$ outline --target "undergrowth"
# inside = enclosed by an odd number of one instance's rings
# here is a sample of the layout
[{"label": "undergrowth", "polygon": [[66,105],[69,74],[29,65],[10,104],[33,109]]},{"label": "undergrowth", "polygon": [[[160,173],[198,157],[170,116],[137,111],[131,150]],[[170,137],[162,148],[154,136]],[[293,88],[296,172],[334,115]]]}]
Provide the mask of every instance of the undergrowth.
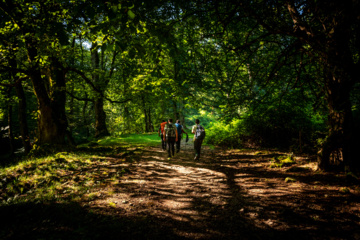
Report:
[{"label": "undergrowth", "polygon": [[295,162],[294,158],[292,154],[288,154],[290,155],[281,155],[273,157],[270,161],[271,162],[270,167],[271,168],[280,168],[293,165]]},{"label": "undergrowth", "polygon": [[37,146],[30,156],[4,166],[0,167],[0,206],[30,202],[56,202],[60,203],[95,199],[99,194],[98,189],[103,188],[106,184],[108,191],[100,194],[111,194],[111,188],[119,182],[118,178],[129,171],[127,169],[119,167],[112,167],[112,165],[121,163],[125,161],[132,161],[132,156],[134,153],[141,152],[143,147],[158,144],[160,140],[156,140],[157,135],[142,134],[137,136],[131,135],[114,138],[109,137],[90,142],[74,148],[69,149],[70,151],[57,152],[60,148],[53,147],[46,145],[42,148]]}]

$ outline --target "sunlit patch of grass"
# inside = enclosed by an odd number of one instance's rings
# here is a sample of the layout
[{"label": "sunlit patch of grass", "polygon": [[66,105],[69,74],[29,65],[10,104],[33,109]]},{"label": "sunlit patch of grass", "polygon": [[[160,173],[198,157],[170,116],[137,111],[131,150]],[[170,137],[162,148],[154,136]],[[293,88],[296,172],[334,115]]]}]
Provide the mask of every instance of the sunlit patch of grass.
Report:
[{"label": "sunlit patch of grass", "polygon": [[271,161],[270,168],[281,168],[287,166],[289,166],[295,164],[295,162],[293,157],[290,153],[290,155],[282,155],[274,157]]},{"label": "sunlit patch of grass", "polygon": [[260,151],[256,152],[255,151],[254,155],[261,155],[265,153],[261,151]]},{"label": "sunlit patch of grass", "polygon": [[103,146],[121,146],[125,148],[130,147],[139,147],[156,146],[160,144],[161,140],[157,133],[149,133],[151,134],[145,133],[147,134],[125,134],[118,137],[107,137],[78,146],[80,147]]},{"label": "sunlit patch of grass", "polygon": [[[78,154],[72,153],[59,153],[50,156],[39,158],[30,158],[26,161],[20,162],[12,166],[0,168],[0,205],[5,204],[11,204],[15,202],[42,201],[55,201],[59,202],[74,201],[79,201],[84,198],[93,198],[89,194],[90,190],[100,186],[100,184],[105,186],[113,184],[124,172],[122,168],[114,172],[111,168],[112,162],[96,155],[82,153]],[[113,194],[110,190],[109,194]]]},{"label": "sunlit patch of grass", "polygon": [[110,202],[108,203],[110,207],[116,208],[116,203],[112,202]]},{"label": "sunlit patch of grass", "polygon": [[72,196],[71,201],[76,202],[82,201],[81,200],[81,196],[77,195],[76,196]]},{"label": "sunlit patch of grass", "polygon": [[98,197],[98,193],[96,192],[91,192],[93,193],[86,194],[85,197],[88,201],[92,201],[96,199]]}]

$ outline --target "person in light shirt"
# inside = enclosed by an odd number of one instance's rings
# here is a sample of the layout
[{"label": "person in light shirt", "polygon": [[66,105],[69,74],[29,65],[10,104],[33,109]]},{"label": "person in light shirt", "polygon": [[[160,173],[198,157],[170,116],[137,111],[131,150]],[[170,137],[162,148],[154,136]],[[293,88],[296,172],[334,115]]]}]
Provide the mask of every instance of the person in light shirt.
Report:
[{"label": "person in light shirt", "polygon": [[192,132],[194,135],[194,144],[195,156],[194,160],[200,160],[201,146],[205,137],[205,131],[204,127],[200,125],[200,120],[198,119],[195,120],[195,124],[192,128]]}]

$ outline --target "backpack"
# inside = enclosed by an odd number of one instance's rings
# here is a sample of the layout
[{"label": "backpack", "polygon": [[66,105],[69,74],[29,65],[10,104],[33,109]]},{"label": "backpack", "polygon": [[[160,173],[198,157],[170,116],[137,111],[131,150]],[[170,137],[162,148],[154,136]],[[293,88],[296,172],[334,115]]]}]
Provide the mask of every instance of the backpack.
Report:
[{"label": "backpack", "polygon": [[204,139],[206,134],[205,133],[205,129],[200,125],[198,125],[195,132],[195,139],[202,140]]},{"label": "backpack", "polygon": [[170,123],[166,125],[165,128],[166,137],[174,137],[175,139],[176,135],[176,126],[175,128],[174,124]]},{"label": "backpack", "polygon": [[178,136],[180,136],[182,133],[182,125],[177,123],[175,125],[177,129]]}]

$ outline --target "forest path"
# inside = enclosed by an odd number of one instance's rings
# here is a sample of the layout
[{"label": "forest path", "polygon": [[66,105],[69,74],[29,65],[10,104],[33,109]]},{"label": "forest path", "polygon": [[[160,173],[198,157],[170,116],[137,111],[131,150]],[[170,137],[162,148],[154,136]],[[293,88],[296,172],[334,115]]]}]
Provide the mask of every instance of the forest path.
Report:
[{"label": "forest path", "polygon": [[128,219],[128,229],[123,234],[133,239],[301,239],[360,239],[360,206],[358,186],[348,183],[343,175],[328,174],[314,171],[314,164],[305,158],[296,158],[296,164],[290,167],[276,168],[269,168],[271,159],[284,153],[265,151],[261,152],[233,150],[212,150],[204,146],[201,161],[193,161],[194,154],[192,144],[188,142],[173,159],[167,161],[167,154],[158,147],[148,148],[132,156],[122,166],[129,170],[112,190],[112,196],[95,200],[89,207],[109,214]]}]

